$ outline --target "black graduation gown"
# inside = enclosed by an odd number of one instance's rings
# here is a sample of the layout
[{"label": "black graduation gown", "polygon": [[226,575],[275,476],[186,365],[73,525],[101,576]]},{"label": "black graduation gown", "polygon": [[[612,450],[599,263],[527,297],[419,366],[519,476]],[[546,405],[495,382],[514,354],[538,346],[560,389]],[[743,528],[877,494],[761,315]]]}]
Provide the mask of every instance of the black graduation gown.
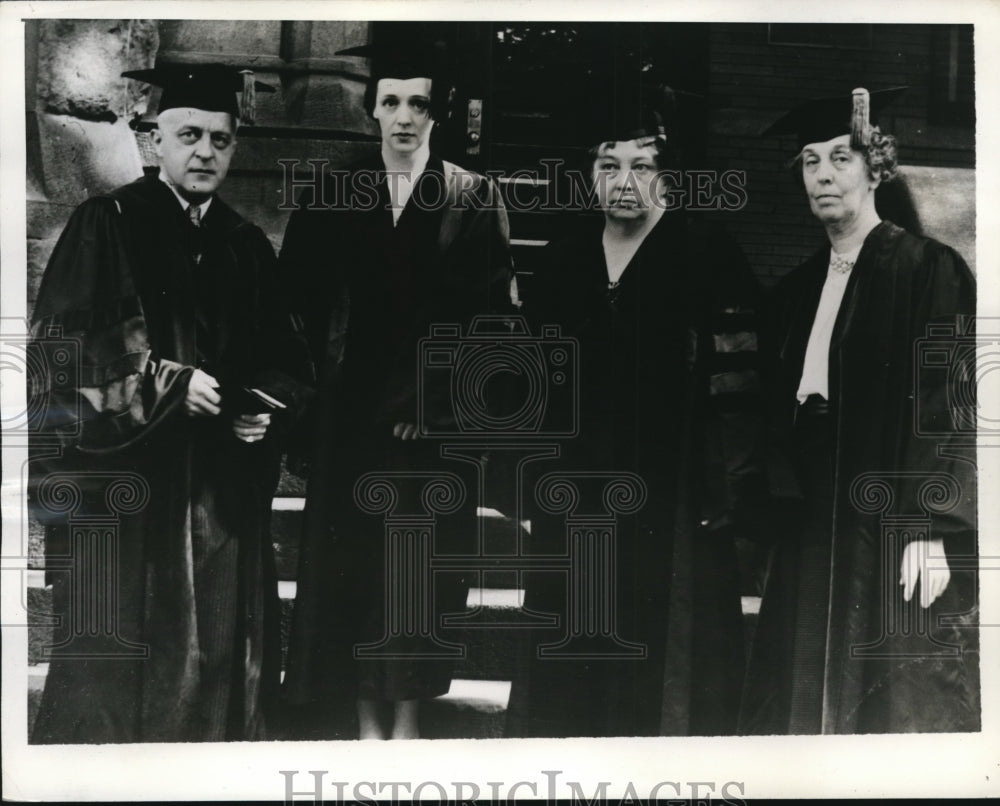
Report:
[{"label": "black graduation gown", "polygon": [[[355,703],[358,697],[384,701],[433,697],[448,692],[454,659],[406,657],[411,650],[436,650],[428,641],[396,636],[387,647],[388,657],[355,659],[354,646],[379,642],[387,633],[383,516],[363,509],[354,486],[365,473],[392,474],[401,499],[395,513],[426,514],[420,474],[458,473],[466,488],[465,502],[456,513],[435,515],[434,553],[468,552],[473,548],[477,483],[470,465],[441,458],[439,439],[404,441],[392,437],[395,423],[418,423],[419,339],[429,337],[431,325],[458,325],[465,330],[474,315],[510,311],[511,268],[506,214],[495,188],[483,177],[463,170],[432,155],[395,227],[392,220],[384,165],[379,156],[351,168],[348,182],[333,178],[290,218],[280,258],[284,273],[292,279],[321,373],[320,392],[309,433],[309,480],[294,619],[285,685],[291,737],[357,738]],[[434,618],[464,610],[468,586],[461,574],[435,573],[433,601],[428,603]],[[444,424],[453,420],[449,389],[424,386],[425,416]],[[336,195],[351,187],[355,195]],[[402,617],[417,617],[410,607]]]},{"label": "black graduation gown", "polygon": [[[977,730],[980,721],[975,577],[968,569],[976,554],[976,480],[974,435],[962,434],[953,418],[958,404],[974,405],[974,381],[964,376],[955,358],[974,341],[975,283],[968,268],[957,252],[933,240],[916,237],[885,220],[868,235],[852,271],[831,338],[829,367],[831,466],[821,474],[805,457],[796,458],[796,395],[810,332],[828,269],[829,247],[825,247],[780,283],[771,302],[766,341],[770,380],[771,488],[778,497],[791,502],[793,528],[783,533],[773,553],[748,674],[740,730],[749,733],[854,733]],[[947,590],[926,612],[918,608],[919,588],[909,603],[903,602],[898,576],[902,545],[923,535],[942,539],[953,572]],[[802,483],[805,473],[813,477],[810,490]]]},{"label": "black graduation gown", "polygon": [[[527,632],[520,654],[508,715],[508,736],[581,736],[721,734],[734,731],[743,666],[741,611],[732,525],[761,488],[759,409],[754,327],[756,286],[742,253],[730,240],[667,213],[646,238],[613,289],[609,289],[602,244],[603,219],[587,221],[572,236],[549,247],[524,304],[536,324],[559,323],[563,337],[576,340],[580,356],[580,435],[563,443],[561,457],[538,470],[591,474],[635,473],[645,482],[647,501],[638,513],[617,515],[617,593],[613,615],[621,642],[644,647],[644,658],[539,658],[540,645],[556,643],[566,631],[568,578],[563,572],[526,572],[526,609],[560,616],[562,627]],[[532,513],[531,552],[566,556],[567,523],[536,508]],[[581,479],[579,511],[599,509],[601,491]],[[530,497],[534,479],[523,493]]]},{"label": "black graduation gown", "polygon": [[[80,359],[68,376],[54,370],[35,379],[34,398],[44,410],[43,427],[33,445],[34,506],[47,525],[46,558],[54,586],[57,644],[69,637],[75,620],[86,616],[73,592],[66,556],[111,580],[106,589],[89,580],[82,589],[94,608],[110,610],[115,625],[54,648],[33,740],[39,742],[205,741],[259,738],[263,733],[263,706],[276,691],[279,672],[278,602],[268,529],[271,498],[277,484],[280,432],[305,403],[310,364],[305,344],[276,305],[275,255],[264,234],[216,197],[195,230],[171,190],[156,177],[146,177],[81,205],[70,219],[47,266],[33,318],[34,349],[58,368],[60,339],[76,342]],[[262,442],[245,445],[232,435],[232,410],[213,418],[189,418],[183,408],[188,380],[197,366],[219,379],[224,398],[243,383],[260,387],[288,405]],[[99,556],[81,545],[80,528],[102,520],[114,553]],[[61,492],[78,491],[76,505]],[[62,457],[52,456],[55,443],[61,443]]]}]

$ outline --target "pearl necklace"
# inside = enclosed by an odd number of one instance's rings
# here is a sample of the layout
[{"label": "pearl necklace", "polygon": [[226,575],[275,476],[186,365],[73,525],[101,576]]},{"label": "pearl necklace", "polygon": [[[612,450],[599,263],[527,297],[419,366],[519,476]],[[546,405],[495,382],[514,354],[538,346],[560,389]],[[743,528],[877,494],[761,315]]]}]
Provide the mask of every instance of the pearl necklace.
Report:
[{"label": "pearl necklace", "polygon": [[855,260],[849,260],[837,254],[831,250],[830,268],[834,271],[840,274],[846,274],[852,269],[855,264]]}]

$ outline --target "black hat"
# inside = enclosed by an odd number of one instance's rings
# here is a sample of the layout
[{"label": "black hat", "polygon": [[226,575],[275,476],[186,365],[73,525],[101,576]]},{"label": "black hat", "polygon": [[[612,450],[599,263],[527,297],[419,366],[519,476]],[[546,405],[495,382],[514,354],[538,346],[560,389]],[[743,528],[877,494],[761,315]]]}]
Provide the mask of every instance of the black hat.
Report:
[{"label": "black hat", "polygon": [[337,51],[336,55],[343,55],[364,57],[371,60],[369,87],[365,97],[365,105],[369,112],[373,111],[375,87],[379,79],[388,78],[400,79],[427,78],[431,79],[431,96],[432,116],[437,120],[442,120],[446,115],[447,106],[451,95],[451,66],[449,52],[444,42],[399,36]]},{"label": "black hat", "polygon": [[908,88],[904,86],[870,92],[862,88],[836,96],[808,101],[791,110],[764,131],[761,135],[797,134],[799,149],[810,143],[824,142],[847,133],[852,134],[852,145],[857,146],[867,142],[872,120],[883,109],[903,93]]},{"label": "black hat", "polygon": [[[200,65],[160,65],[155,68],[122,72],[122,76],[162,87],[158,108],[158,114],[175,107],[188,107],[232,114],[245,124],[252,124],[255,113],[255,91],[274,92],[274,88],[253,79],[251,70],[241,71],[220,63]],[[237,93],[241,93],[241,100],[237,103]]]},{"label": "black hat", "polygon": [[443,42],[394,40],[390,39],[353,47],[338,51],[336,55],[348,55],[365,57],[372,60],[370,77],[374,80],[385,78],[407,79],[420,77],[433,78],[448,74],[448,50]]},{"label": "black hat", "polygon": [[624,141],[653,136],[663,137],[670,145],[677,145],[682,120],[694,114],[704,101],[703,97],[694,93],[674,89],[661,83],[647,82],[639,80],[625,87],[607,88],[598,102],[588,105],[590,111],[581,129],[579,141],[589,146],[611,141]]}]

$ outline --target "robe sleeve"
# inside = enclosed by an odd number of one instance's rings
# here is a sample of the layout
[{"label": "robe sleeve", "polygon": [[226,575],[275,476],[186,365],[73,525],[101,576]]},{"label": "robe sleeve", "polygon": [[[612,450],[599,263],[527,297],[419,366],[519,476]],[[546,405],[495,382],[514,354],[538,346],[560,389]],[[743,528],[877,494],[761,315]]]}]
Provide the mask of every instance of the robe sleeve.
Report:
[{"label": "robe sleeve", "polygon": [[34,430],[87,453],[107,453],[125,449],[181,410],[193,369],[165,359],[152,360],[142,303],[136,291],[129,238],[119,203],[113,198],[99,197],[85,202],[71,216],[46,267],[32,319],[30,348],[32,369],[29,390],[30,405],[39,418]]},{"label": "robe sleeve", "polygon": [[296,314],[288,292],[281,281],[277,261],[272,246],[261,229],[251,225],[250,245],[258,267],[257,309],[255,319],[255,342],[251,351],[256,365],[249,379],[251,385],[278,399],[288,407],[279,418],[285,430],[303,416],[313,396],[315,380],[315,368],[309,353],[303,317]]},{"label": "robe sleeve", "polygon": [[[927,241],[919,262],[914,290],[913,309],[917,312],[913,322],[914,365],[915,369],[913,433],[904,441],[899,466],[910,472],[915,488],[909,494],[921,498],[935,510],[931,537],[943,538],[948,559],[975,557],[977,515],[976,436],[977,414],[976,387],[976,282],[965,261],[951,248],[934,241]],[[958,497],[953,506],[940,504],[950,496],[934,502],[934,491],[925,486],[921,471],[931,474],[947,473],[956,485]]]},{"label": "robe sleeve", "polygon": [[307,475],[323,418],[331,421],[339,415],[336,388],[345,345],[349,306],[345,274],[338,248],[342,211],[328,209],[314,203],[317,197],[322,198],[319,188],[304,188],[296,200],[296,205],[287,223],[277,264],[277,273],[281,280],[281,293],[285,306],[307,348],[315,394],[289,435],[287,450],[289,468],[301,475]]},{"label": "robe sleeve", "polygon": [[290,215],[282,242],[277,271],[282,281],[281,293],[286,303],[285,307],[296,322],[296,327],[306,340],[315,376],[321,377],[328,357],[338,364],[342,358],[346,333],[348,307],[344,271],[339,255],[340,219],[344,212],[315,206],[310,195],[304,192],[297,197],[296,207]]}]

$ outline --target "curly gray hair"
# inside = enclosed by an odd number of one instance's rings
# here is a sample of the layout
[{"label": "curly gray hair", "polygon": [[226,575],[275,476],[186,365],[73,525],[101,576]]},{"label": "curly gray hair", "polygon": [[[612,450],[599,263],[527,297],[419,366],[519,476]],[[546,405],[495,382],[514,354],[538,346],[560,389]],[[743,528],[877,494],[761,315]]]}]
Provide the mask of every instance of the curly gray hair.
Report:
[{"label": "curly gray hair", "polygon": [[[892,134],[884,134],[877,126],[872,129],[869,144],[863,154],[870,178],[885,182],[891,181],[897,174],[898,165],[897,156],[897,140]],[[791,161],[789,165],[798,184],[803,186],[802,171],[802,152],[800,151]]]}]

